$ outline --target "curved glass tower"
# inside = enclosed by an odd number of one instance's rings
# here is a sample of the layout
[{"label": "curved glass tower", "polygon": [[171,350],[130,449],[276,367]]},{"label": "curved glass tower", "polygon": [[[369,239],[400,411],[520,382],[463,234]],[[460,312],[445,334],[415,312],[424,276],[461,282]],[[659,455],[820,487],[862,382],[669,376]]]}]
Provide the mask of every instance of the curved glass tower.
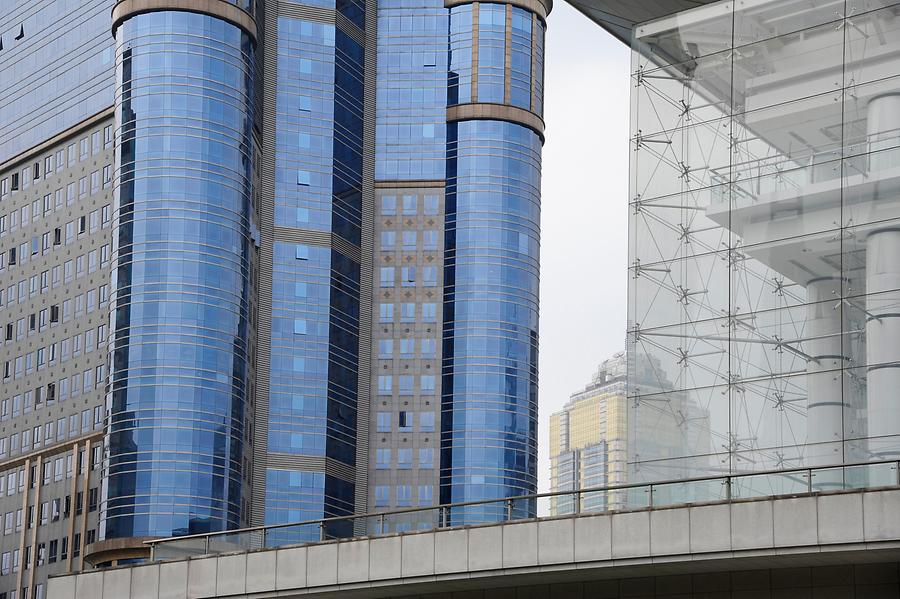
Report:
[{"label": "curved glass tower", "polygon": [[[542,79],[545,6],[535,5],[542,15],[512,4],[466,3],[451,8],[447,144],[441,426],[441,503],[507,498],[536,492],[540,179],[542,132]],[[535,507],[531,501],[508,506],[501,502],[454,511],[453,523],[473,523],[533,515]]]},{"label": "curved glass tower", "polygon": [[116,123],[121,141],[117,148],[113,246],[111,373],[109,396],[108,475],[104,485],[105,538],[175,535],[238,527],[242,523],[244,434],[250,376],[252,228],[253,198],[254,42],[248,32],[223,18],[189,12],[165,11],[129,15],[116,27]]}]

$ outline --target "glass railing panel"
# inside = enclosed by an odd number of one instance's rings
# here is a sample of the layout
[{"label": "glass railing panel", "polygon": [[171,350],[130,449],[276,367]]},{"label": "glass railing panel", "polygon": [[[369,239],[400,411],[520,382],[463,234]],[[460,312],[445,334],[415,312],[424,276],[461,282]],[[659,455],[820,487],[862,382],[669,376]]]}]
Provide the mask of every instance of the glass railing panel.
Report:
[{"label": "glass railing panel", "polygon": [[204,536],[199,538],[176,539],[155,544],[153,552],[153,559],[156,561],[165,561],[186,559],[195,556],[207,554],[207,540]]},{"label": "glass railing panel", "polygon": [[264,546],[265,531],[261,529],[260,530],[240,531],[218,535],[208,537],[209,541],[209,548],[208,553],[214,554],[241,551],[248,551],[263,548]]},{"label": "glass railing panel", "polygon": [[878,488],[876,487],[898,486],[898,462],[879,462],[869,464],[850,466],[844,467],[844,488],[849,489]]},{"label": "glass railing panel", "polygon": [[726,478],[709,480],[676,482],[657,485],[653,485],[653,507],[657,507],[698,503],[703,503],[726,500],[728,496]]},{"label": "glass railing panel", "polygon": [[754,475],[740,475],[732,477],[732,486],[731,495],[733,499],[761,498],[774,496],[805,493],[809,491],[810,485],[808,471],[795,471],[780,473],[770,473]]}]

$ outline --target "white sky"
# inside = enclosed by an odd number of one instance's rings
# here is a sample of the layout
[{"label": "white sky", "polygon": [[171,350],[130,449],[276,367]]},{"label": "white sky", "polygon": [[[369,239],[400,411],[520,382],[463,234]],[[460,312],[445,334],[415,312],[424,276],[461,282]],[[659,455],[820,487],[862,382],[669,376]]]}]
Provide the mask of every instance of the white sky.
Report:
[{"label": "white sky", "polygon": [[549,489],[549,415],[560,408],[571,394],[586,385],[599,363],[611,354],[624,349],[625,337],[627,266],[627,222],[629,139],[629,49],[565,2],[557,0],[548,19],[545,100],[546,141],[543,150],[541,276],[539,458],[539,490]]}]

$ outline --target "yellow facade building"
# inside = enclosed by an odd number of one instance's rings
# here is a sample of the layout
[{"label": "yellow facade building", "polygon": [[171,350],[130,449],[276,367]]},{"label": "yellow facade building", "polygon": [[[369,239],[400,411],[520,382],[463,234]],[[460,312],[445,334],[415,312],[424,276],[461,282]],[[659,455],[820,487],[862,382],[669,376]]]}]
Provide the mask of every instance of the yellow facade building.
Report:
[{"label": "yellow facade building", "polygon": [[[588,386],[572,395],[563,409],[550,416],[550,430],[551,492],[620,485],[645,479],[645,473],[637,470],[637,463],[649,470],[658,459],[670,468],[674,457],[707,453],[710,444],[708,432],[708,411],[697,406],[682,394],[673,394],[664,405],[654,405],[652,410],[638,413],[627,401],[626,382],[629,366],[626,352],[619,352],[601,363]],[[641,494],[611,491],[582,494],[579,511],[600,511],[638,506],[647,499]],[[564,495],[551,500],[551,515],[566,514],[576,510],[575,497]],[[671,387],[667,381],[650,381],[643,377],[646,389]],[[679,472],[671,471],[660,476],[673,479],[681,478]],[[632,371],[638,370],[641,364],[630,364]]]}]

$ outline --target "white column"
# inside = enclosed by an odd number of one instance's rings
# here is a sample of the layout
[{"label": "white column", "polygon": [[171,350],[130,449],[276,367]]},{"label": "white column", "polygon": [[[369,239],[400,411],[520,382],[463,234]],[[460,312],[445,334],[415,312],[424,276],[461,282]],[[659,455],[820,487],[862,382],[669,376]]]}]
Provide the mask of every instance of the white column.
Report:
[{"label": "white column", "polygon": [[841,462],[841,453],[845,399],[845,387],[842,369],[847,365],[849,349],[842,347],[842,332],[848,330],[841,303],[841,280],[837,278],[820,278],[810,281],[807,286],[808,309],[803,348],[810,358],[807,364],[807,463],[811,465],[823,465]]},{"label": "white column", "polygon": [[889,94],[876,97],[870,100],[867,106],[867,149],[871,154],[869,158],[869,170],[876,171],[890,167],[896,162],[900,144],[900,94]]},{"label": "white column", "polygon": [[866,286],[868,319],[866,327],[867,379],[867,410],[869,449],[873,456],[894,457],[900,456],[900,437],[892,439],[878,438],[893,435],[900,435],[900,229],[887,229],[871,233],[867,239],[866,270]]},{"label": "white column", "polygon": [[[885,438],[894,435],[900,435],[900,290],[900,237],[900,229],[887,228],[870,233],[867,238],[866,257],[866,306],[868,314],[866,328],[867,396],[868,448],[873,457],[900,457],[900,440]],[[870,170],[875,172],[890,167],[897,150],[879,151],[900,146],[900,94],[877,96],[870,101],[867,110],[867,135]]]}]

